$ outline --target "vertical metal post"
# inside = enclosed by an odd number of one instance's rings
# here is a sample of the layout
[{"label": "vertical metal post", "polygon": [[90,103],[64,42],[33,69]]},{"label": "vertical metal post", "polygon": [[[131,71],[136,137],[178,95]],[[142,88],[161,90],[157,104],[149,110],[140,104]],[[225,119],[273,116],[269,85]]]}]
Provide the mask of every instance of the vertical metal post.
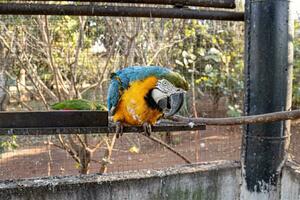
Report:
[{"label": "vertical metal post", "polygon": [[[248,115],[267,113],[277,111],[289,110],[291,106],[292,65],[293,59],[293,47],[292,43],[293,35],[293,23],[289,0],[246,0],[245,19],[246,38],[245,47],[245,72],[246,84],[245,113]],[[256,125],[249,125],[245,126],[243,157],[243,179],[241,195],[241,199],[245,199],[249,200],[256,199],[279,199],[279,193],[277,187],[280,177],[280,172],[285,156],[285,148],[288,138],[290,123],[285,121]]]}]

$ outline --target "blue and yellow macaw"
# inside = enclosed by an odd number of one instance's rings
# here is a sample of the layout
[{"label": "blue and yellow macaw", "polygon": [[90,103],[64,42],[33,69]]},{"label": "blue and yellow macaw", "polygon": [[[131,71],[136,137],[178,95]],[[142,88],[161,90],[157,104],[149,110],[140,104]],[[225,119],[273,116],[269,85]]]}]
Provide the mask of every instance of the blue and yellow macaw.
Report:
[{"label": "blue and yellow macaw", "polygon": [[111,74],[111,80],[108,92],[108,109],[113,117],[114,122],[116,122],[117,126],[116,132],[121,135],[123,131],[123,124],[134,125],[143,125],[145,132],[149,135],[151,132],[151,125],[153,125],[163,116],[171,116],[177,113],[180,109],[183,103],[185,90],[188,90],[188,84],[184,78],[178,73],[167,68],[155,66],[144,67],[140,66],[131,66],[133,67],[128,67]]}]

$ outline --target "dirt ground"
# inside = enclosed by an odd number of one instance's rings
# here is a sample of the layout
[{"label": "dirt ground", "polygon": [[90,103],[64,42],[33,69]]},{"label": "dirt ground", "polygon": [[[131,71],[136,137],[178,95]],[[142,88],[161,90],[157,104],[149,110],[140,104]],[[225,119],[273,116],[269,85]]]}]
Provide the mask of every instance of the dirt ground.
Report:
[{"label": "dirt ground", "polygon": [[[0,158],[0,180],[8,179],[25,178],[49,176],[78,174],[78,170],[74,161],[65,151],[53,146],[50,148],[44,143],[48,138],[36,138],[37,136],[26,137],[22,135],[22,146],[13,151],[2,154]],[[200,144],[196,145],[194,138],[194,133],[187,132],[173,133],[173,142],[172,146],[178,151],[187,157],[193,162],[202,162],[218,160],[239,160],[240,156],[241,136],[241,131],[239,127],[207,127],[207,130],[200,132]],[[182,164],[186,164],[183,160],[171,152],[141,135],[135,134],[127,134],[117,140],[112,156],[112,164],[109,165],[108,172],[119,172],[131,170],[146,169],[158,169]],[[100,165],[96,162],[92,162],[90,173],[97,173]],[[101,149],[94,154],[93,159],[98,161],[105,149]],[[139,153],[133,153],[129,152],[129,148],[134,145],[140,148]],[[155,134],[157,138],[164,134]],[[198,160],[196,160],[196,152],[198,152]]]}]

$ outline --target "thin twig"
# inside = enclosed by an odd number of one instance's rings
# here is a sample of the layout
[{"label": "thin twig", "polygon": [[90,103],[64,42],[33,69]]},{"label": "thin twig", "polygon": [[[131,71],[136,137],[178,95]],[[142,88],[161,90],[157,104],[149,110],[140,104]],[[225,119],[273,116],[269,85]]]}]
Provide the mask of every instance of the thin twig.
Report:
[{"label": "thin twig", "polygon": [[93,147],[91,151],[93,152],[97,150],[103,143],[104,141],[104,139],[100,139],[98,143]]},{"label": "thin twig", "polygon": [[179,157],[183,159],[186,163],[191,164],[192,162],[186,157],[177,151],[169,145],[155,137],[151,136],[150,136],[143,134],[143,135],[154,142],[159,144],[166,148],[175,154]]},{"label": "thin twig", "polygon": [[102,162],[102,161],[91,159],[91,161],[97,163],[101,164]]},{"label": "thin twig", "polygon": [[153,62],[156,58],[161,52],[162,51],[165,49],[167,49],[173,47],[174,45],[184,41],[186,38],[185,38],[178,40],[173,42],[173,43],[163,47],[157,50],[149,62],[148,61],[146,65],[150,65],[154,63]]},{"label": "thin twig", "polygon": [[69,147],[70,146],[66,144],[68,143],[65,143],[61,136],[62,135],[58,135],[59,142],[60,142],[62,146],[69,154],[77,163],[80,163],[80,159],[79,158],[76,154],[76,152],[74,152],[74,150]]},{"label": "thin twig", "polygon": [[80,136],[79,134],[75,134],[75,135],[85,150],[87,147],[87,146]]},{"label": "thin twig", "polygon": [[64,147],[52,142],[49,141],[44,143],[46,145],[52,145],[63,150],[65,150],[65,148]]}]

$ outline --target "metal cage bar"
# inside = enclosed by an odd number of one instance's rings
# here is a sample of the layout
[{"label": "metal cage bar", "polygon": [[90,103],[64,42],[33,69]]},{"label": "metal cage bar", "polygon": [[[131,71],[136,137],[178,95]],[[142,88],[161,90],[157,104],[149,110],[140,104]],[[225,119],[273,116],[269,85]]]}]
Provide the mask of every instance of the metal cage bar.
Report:
[{"label": "metal cage bar", "polygon": [[[180,7],[181,6],[194,6],[205,7],[224,8],[228,8],[232,9],[236,7],[235,1],[233,0],[82,0],[78,1],[74,0],[52,0],[52,2],[60,2],[64,1],[75,2],[91,2],[112,3],[116,3],[121,4],[126,3],[141,4],[145,4],[166,5],[172,5]],[[19,0],[22,2],[28,2],[28,0]],[[37,1],[41,1],[46,2],[42,0],[37,0]]]},{"label": "metal cage bar", "polygon": [[[109,123],[108,116],[108,112],[98,111],[40,111],[36,112],[0,112],[0,135],[39,135],[62,134],[80,134],[103,133],[113,133],[116,131],[115,124]],[[186,123],[174,123],[167,121],[163,121],[153,127],[153,132],[172,131],[182,131],[205,130],[205,125],[195,125],[191,126]],[[143,128],[138,126],[128,126],[124,128],[124,132],[144,132]]]},{"label": "metal cage bar", "polygon": [[[246,0],[246,29],[245,54],[246,82],[245,111],[247,115],[253,115],[272,112],[288,110],[291,108],[292,74],[293,52],[292,42],[293,36],[293,22],[290,1],[283,1],[279,0],[269,1],[258,1]],[[242,194],[250,198],[247,199],[268,199],[277,195],[278,182],[280,178],[280,172],[285,159],[285,153],[286,139],[288,139],[290,126],[289,121],[283,121],[270,123],[249,125],[245,126],[244,153],[244,172],[245,179]],[[254,193],[261,193],[262,196],[258,196]]]},{"label": "metal cage bar", "polygon": [[43,4],[32,3],[28,4],[24,3],[0,3],[0,14],[3,15],[74,15],[78,16],[82,15],[89,16],[108,16],[131,17],[141,17],[164,18],[170,18],[193,19],[204,19],[217,20],[240,21],[244,21],[244,13],[242,12],[216,11],[218,10],[201,10],[173,8],[165,8],[143,7],[117,6],[110,6],[88,5],[71,5]]},{"label": "metal cage bar", "polygon": [[[114,125],[110,124],[109,126],[105,127],[57,127],[25,128],[0,128],[0,136],[3,135],[46,135],[69,134],[105,134],[114,133],[116,132],[116,128]],[[192,127],[186,124],[184,125],[176,124],[178,125],[172,124],[169,125],[165,124],[160,124],[152,127],[152,132],[164,132],[169,131],[173,132],[188,131],[202,130],[206,130],[206,125],[196,125]],[[123,128],[123,133],[140,133],[144,132],[144,130],[142,126],[128,126]]]}]

